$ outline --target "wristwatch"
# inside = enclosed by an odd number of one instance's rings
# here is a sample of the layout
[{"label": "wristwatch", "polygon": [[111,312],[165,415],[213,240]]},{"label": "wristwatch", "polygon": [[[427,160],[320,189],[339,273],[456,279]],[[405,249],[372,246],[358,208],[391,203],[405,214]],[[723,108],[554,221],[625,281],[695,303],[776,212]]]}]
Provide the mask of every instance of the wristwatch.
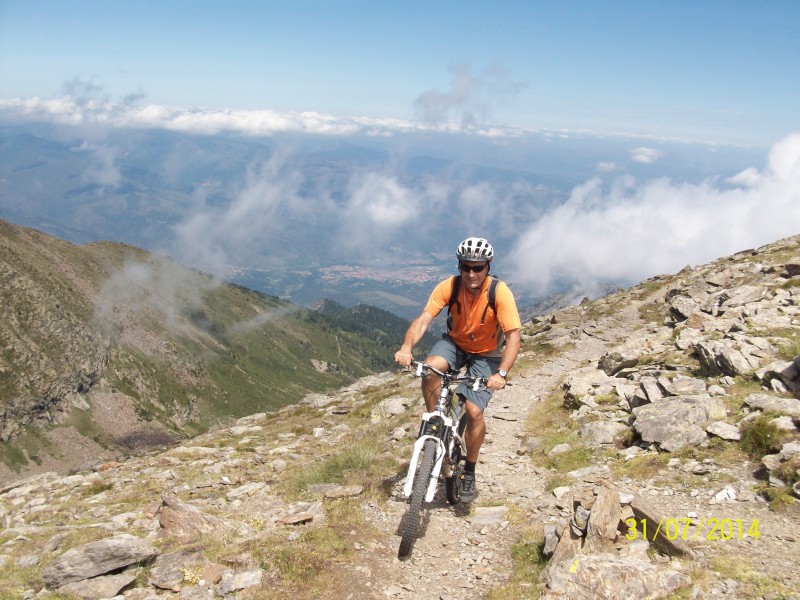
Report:
[{"label": "wristwatch", "polygon": [[501,376],[502,378],[507,379],[508,371],[500,369],[500,370],[497,371],[497,374]]}]

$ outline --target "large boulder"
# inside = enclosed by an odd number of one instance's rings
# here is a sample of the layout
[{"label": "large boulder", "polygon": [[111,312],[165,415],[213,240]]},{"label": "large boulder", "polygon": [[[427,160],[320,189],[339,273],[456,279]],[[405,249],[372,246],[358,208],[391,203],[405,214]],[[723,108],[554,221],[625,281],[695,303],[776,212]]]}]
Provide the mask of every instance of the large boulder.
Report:
[{"label": "large boulder", "polygon": [[733,340],[719,340],[715,341],[701,341],[693,345],[694,352],[700,363],[702,373],[706,376],[728,375],[733,376],[748,374],[759,367],[760,360],[750,352],[743,348],[740,343]]},{"label": "large boulder", "polygon": [[149,562],[160,553],[149,541],[127,534],[121,534],[116,536],[85,544],[68,550],[54,560],[42,570],[42,579],[51,590],[67,584],[102,575],[136,564]]},{"label": "large boulder", "polygon": [[708,438],[705,429],[711,422],[724,418],[726,413],[724,405],[718,398],[674,397],[633,409],[635,419],[633,426],[644,441],[658,444],[663,449],[671,452],[687,446],[700,444]]},{"label": "large boulder", "polygon": [[688,576],[671,569],[657,566],[647,561],[604,553],[572,557],[550,565],[542,576],[546,587],[541,599],[598,600],[627,600],[631,598],[664,598],[679,588],[689,585],[691,581]]},{"label": "large boulder", "polygon": [[770,363],[755,373],[762,385],[777,391],[784,391],[792,393],[797,396],[800,392],[800,357],[796,357],[793,361],[781,361]]}]

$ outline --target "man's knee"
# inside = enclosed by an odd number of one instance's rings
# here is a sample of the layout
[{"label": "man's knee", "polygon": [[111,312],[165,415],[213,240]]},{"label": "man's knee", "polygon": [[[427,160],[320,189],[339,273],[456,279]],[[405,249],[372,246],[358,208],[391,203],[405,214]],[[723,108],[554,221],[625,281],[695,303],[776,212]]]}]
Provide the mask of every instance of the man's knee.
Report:
[{"label": "man's knee", "polygon": [[469,421],[477,425],[485,424],[484,417],[484,411],[478,406],[470,402],[466,402],[466,411]]},{"label": "man's knee", "polygon": [[449,369],[449,365],[448,361],[444,358],[440,356],[427,356],[424,362],[429,365],[441,371],[445,372]]}]

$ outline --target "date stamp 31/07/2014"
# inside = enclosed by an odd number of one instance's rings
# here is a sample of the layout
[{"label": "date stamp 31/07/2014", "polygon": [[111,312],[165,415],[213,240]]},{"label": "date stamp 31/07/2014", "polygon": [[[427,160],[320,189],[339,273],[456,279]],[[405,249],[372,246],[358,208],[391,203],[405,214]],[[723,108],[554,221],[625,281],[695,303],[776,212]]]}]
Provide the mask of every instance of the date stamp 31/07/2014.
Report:
[{"label": "date stamp 31/07/2014", "polygon": [[631,541],[640,538],[654,540],[661,534],[669,540],[698,541],[702,540],[715,541],[741,540],[747,538],[758,539],[760,535],[758,517],[749,522],[740,518],[728,518],[704,517],[700,519],[694,519],[686,517],[661,519],[657,522],[644,518],[640,519],[632,518],[625,519],[625,524],[629,527],[625,538]]}]

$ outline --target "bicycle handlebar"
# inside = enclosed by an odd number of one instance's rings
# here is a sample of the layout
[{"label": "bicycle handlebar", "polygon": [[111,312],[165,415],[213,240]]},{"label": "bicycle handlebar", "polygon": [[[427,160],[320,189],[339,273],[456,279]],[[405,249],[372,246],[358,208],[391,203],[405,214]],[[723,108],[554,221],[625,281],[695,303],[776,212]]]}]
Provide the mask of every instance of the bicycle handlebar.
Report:
[{"label": "bicycle handlebar", "polygon": [[475,391],[480,391],[481,387],[486,385],[488,379],[483,377],[475,377],[468,375],[463,375],[451,372],[443,372],[432,366],[420,361],[413,360],[412,363],[416,368],[414,375],[418,377],[424,376],[429,372],[433,372],[445,381],[445,383],[466,383],[470,384],[471,389]]}]

